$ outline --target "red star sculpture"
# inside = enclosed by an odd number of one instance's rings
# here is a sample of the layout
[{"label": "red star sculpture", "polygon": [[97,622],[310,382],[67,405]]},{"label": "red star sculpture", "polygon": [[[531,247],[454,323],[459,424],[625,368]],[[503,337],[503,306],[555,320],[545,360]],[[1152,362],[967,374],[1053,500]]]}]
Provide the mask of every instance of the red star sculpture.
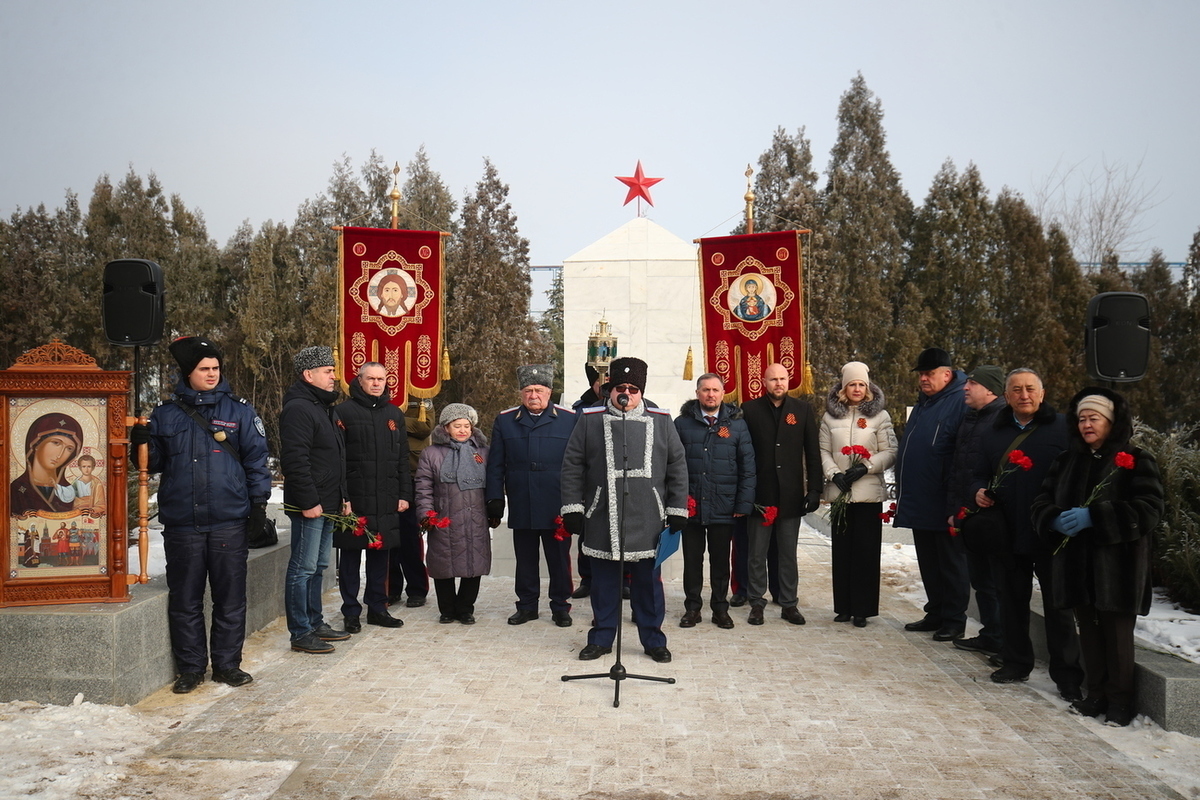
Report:
[{"label": "red star sculpture", "polygon": [[649,205],[654,206],[650,195],[649,188],[664,179],[661,178],[649,178],[644,175],[643,168],[639,159],[634,175],[627,177],[616,176],[616,179],[630,187],[623,205],[626,205],[635,198],[644,198]]}]

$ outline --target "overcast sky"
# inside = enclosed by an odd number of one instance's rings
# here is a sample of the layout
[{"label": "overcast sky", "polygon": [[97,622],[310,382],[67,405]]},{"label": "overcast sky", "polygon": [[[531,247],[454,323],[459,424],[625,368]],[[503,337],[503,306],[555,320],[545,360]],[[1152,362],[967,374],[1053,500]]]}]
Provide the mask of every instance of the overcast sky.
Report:
[{"label": "overcast sky", "polygon": [[1137,168],[1159,204],[1145,215],[1145,245],[1124,258],[1141,260],[1157,245],[1171,261],[1181,261],[1200,222],[1200,160],[1197,156],[1200,2],[1119,2],[830,2],[563,2],[163,2],[0,0],[0,214],[37,205],[60,206],[69,188],[86,204],[98,176],[155,172],[166,189],[205,214],[210,235],[223,245],[241,222],[292,221],[299,204],[324,190],[334,161],[347,154],[357,168],[373,149],[404,167],[421,145],[458,200],[480,178],[485,156],[495,162],[536,265],[557,264],[636,215],[636,203],[623,207],[626,190],[613,176],[631,175],[639,158],[648,176],[661,177],[647,215],[683,239],[729,233],[741,211],[745,168],[768,146],[773,129],[807,127],[818,169],[824,170],[835,135],[838,100],[859,70],[883,104],[890,153],[915,204],[922,201],[942,161],[975,162],[993,195],[1006,185],[1030,197],[1056,168],[1097,169],[1103,162]]}]

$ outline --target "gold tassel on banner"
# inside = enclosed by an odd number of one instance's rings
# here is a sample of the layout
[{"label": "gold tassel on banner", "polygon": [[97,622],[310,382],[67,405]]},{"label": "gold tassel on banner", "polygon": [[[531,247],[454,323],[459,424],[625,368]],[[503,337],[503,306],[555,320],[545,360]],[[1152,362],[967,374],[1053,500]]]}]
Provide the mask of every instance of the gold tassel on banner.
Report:
[{"label": "gold tassel on banner", "polygon": [[812,367],[811,363],[805,362],[801,386],[801,394],[810,395],[814,393],[814,381]]},{"label": "gold tassel on banner", "polygon": [[451,380],[450,359],[448,348],[444,348],[442,353],[441,378],[443,380]]},{"label": "gold tassel on banner", "polygon": [[693,354],[692,347],[689,346],[684,366],[682,379],[686,381],[691,381],[693,378]]},{"label": "gold tassel on banner", "polygon": [[417,418],[418,422],[425,423],[427,420],[426,405],[424,400],[420,400],[422,401],[418,401],[419,409]]}]

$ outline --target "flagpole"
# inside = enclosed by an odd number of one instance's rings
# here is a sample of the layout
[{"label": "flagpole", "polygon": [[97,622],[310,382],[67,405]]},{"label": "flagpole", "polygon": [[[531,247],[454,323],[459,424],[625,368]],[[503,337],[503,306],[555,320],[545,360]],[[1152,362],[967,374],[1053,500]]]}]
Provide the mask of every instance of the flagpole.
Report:
[{"label": "flagpole", "polygon": [[743,199],[746,201],[745,213],[746,227],[746,234],[754,234],[754,205],[755,195],[752,189],[751,180],[753,174],[753,170],[749,164],[745,172],[747,184],[747,189]]}]

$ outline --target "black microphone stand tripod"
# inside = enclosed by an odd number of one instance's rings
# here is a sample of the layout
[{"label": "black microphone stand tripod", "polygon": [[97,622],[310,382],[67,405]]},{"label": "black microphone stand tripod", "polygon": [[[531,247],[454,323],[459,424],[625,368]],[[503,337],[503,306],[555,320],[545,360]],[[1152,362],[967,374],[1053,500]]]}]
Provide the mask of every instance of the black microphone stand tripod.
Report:
[{"label": "black microphone stand tripod", "polygon": [[[624,617],[624,602],[621,590],[618,587],[618,602],[619,606],[615,644],[615,662],[608,672],[579,675],[562,675],[562,681],[608,678],[614,682],[614,693],[613,708],[619,707],[621,681],[628,679],[662,682],[672,684],[676,682],[674,677],[659,677],[628,673],[621,661],[622,649],[622,632]],[[621,410],[622,434],[622,465],[620,515],[618,531],[619,557],[619,585],[624,582],[625,549],[625,485],[628,463],[625,417],[625,412],[630,400],[627,394],[622,393],[616,398]]]}]

